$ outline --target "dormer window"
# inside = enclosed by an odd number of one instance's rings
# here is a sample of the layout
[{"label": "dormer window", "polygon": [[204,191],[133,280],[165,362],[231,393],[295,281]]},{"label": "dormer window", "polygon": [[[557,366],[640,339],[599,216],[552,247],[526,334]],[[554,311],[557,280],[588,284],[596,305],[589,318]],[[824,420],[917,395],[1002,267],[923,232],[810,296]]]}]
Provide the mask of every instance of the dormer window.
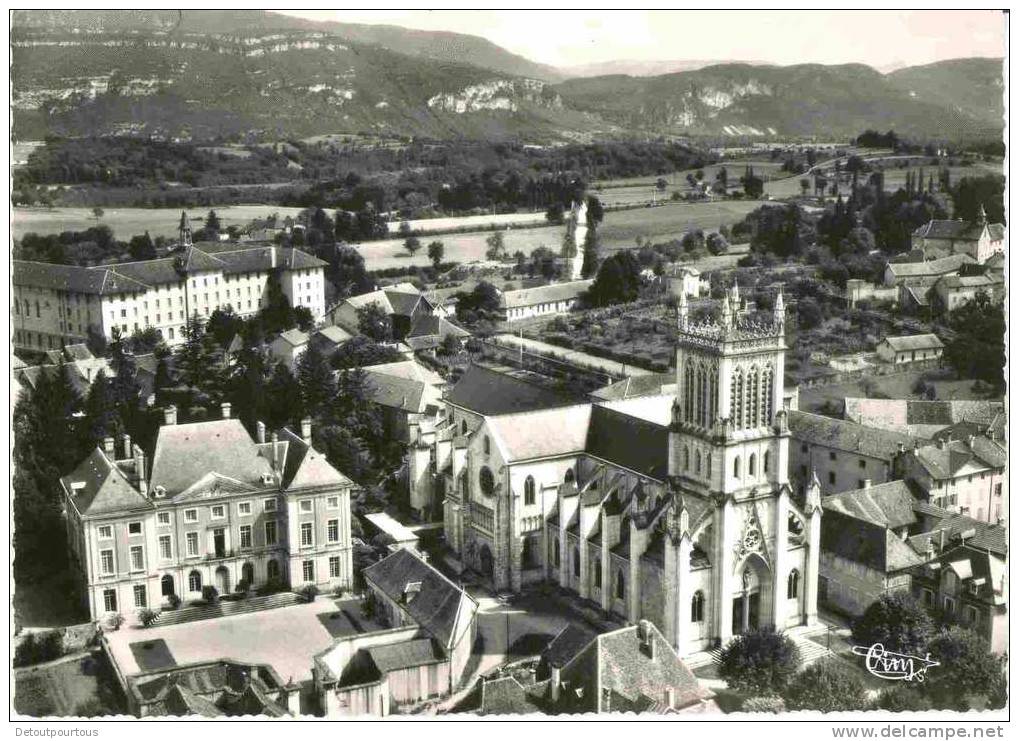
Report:
[{"label": "dormer window", "polygon": [[264,473],[261,477],[261,483],[264,485],[272,485],[274,481],[272,473]]},{"label": "dormer window", "polygon": [[155,487],[154,493],[156,498],[161,498],[165,497],[166,491],[165,487],[160,485]]}]

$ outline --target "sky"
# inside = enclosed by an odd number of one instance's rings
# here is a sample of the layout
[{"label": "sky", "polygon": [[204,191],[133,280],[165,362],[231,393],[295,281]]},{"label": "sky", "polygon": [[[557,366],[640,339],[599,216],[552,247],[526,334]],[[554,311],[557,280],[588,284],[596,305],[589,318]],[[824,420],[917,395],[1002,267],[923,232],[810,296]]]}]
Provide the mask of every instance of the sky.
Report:
[{"label": "sky", "polygon": [[560,67],[614,60],[751,60],[783,65],[805,63],[837,64],[859,62],[881,69],[929,63],[945,59],[976,56],[1005,57],[1005,18],[1000,11],[665,11],[624,11],[370,10],[306,10],[279,12],[311,19],[361,23],[384,23],[425,30],[445,30],[482,36],[510,51],[536,61]]}]

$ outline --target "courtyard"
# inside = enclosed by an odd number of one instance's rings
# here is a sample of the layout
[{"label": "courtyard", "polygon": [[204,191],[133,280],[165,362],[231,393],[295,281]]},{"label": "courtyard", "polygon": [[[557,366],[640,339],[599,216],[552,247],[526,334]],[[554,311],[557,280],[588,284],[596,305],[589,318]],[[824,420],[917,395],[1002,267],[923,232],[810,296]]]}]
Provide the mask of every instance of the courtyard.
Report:
[{"label": "courtyard", "polygon": [[125,626],[105,634],[112,658],[125,675],[222,658],[271,665],[283,678],[300,683],[311,680],[312,658],[332,645],[336,638],[383,629],[381,625],[361,614],[359,600],[343,600],[321,597],[313,602],[275,609],[182,624],[145,628]]}]

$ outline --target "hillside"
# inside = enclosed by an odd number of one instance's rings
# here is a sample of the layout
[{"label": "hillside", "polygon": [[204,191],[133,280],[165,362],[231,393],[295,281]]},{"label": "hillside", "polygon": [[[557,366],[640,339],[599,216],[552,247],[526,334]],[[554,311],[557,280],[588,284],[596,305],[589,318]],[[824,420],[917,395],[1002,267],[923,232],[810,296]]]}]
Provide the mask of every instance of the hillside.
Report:
[{"label": "hillside", "polygon": [[409,29],[397,26],[314,21],[267,11],[213,10],[132,10],[116,11],[84,10],[66,11],[14,11],[13,24],[14,28],[34,28],[53,33],[74,29],[94,33],[176,33],[230,36],[277,32],[323,32],[354,42],[379,45],[396,52],[450,63],[480,67],[511,76],[528,77],[545,81],[562,81],[566,76],[553,67],[536,63],[512,53],[481,37],[458,33]]},{"label": "hillside", "polygon": [[[615,76],[569,80],[555,87],[568,107],[598,115],[625,128],[702,134],[847,136],[866,128],[893,129],[904,134],[948,136],[992,130],[997,122],[975,105],[960,107],[947,102],[948,94],[935,101],[930,96],[914,95],[866,65],[798,65],[785,67],[725,64],[679,73],[650,77]],[[973,92],[974,100],[981,101],[985,93]]]},{"label": "hillside", "polygon": [[15,135],[20,138],[40,138],[48,132],[70,135],[127,134],[175,138],[202,138],[243,135],[265,138],[357,132],[454,138],[558,138],[569,132],[604,128],[599,119],[564,109],[556,93],[541,81],[506,75],[482,68],[399,54],[379,46],[356,43],[324,32],[276,31],[229,37],[176,32],[172,34],[33,32],[17,32],[12,41]]},{"label": "hillside", "polygon": [[1001,73],[991,60],[961,60],[899,70],[887,76],[863,65],[799,65],[787,67],[730,63],[653,76],[618,75],[580,78],[550,84],[558,72],[510,53],[482,38],[461,34],[415,31],[396,27],[317,22],[266,12],[234,11],[15,11],[11,41],[14,129],[16,139],[40,139],[51,133],[71,136],[124,134],[169,139],[241,137],[263,140],[333,134],[475,138],[552,143],[625,135],[804,136],[847,138],[869,128],[923,136],[992,135],[1001,128]]},{"label": "hillside", "polygon": [[950,108],[972,118],[1002,121],[1004,114],[1004,85],[1001,59],[989,58],[971,58],[950,60],[927,65],[903,68],[887,75],[889,83],[913,97]]}]

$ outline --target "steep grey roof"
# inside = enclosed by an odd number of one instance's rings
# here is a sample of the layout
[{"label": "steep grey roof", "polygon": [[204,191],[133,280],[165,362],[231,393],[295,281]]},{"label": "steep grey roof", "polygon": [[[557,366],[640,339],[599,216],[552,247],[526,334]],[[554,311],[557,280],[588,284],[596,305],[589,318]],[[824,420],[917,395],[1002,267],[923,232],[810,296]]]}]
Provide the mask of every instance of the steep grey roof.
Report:
[{"label": "steep grey roof", "polygon": [[[458,630],[457,620],[465,601],[472,620],[478,605],[467,593],[425,562],[414,551],[404,547],[363,570],[364,578],[397,604],[419,625],[438,641],[443,648],[450,648]],[[408,585],[419,584],[416,594],[409,601],[404,598]]]},{"label": "steep grey roof", "polygon": [[500,296],[500,306],[506,309],[532,306],[536,304],[563,301],[575,298],[588,289],[594,280],[587,280],[552,284],[544,286],[506,291]]},{"label": "steep grey roof", "polygon": [[889,263],[888,267],[896,277],[911,277],[936,276],[958,271],[963,264],[976,262],[974,258],[964,253],[951,255],[931,261],[903,263]]},{"label": "steep grey roof", "polygon": [[507,462],[514,462],[531,459],[584,453],[592,411],[592,404],[582,404],[520,413],[489,417],[487,426],[500,445]]},{"label": "steep grey roof", "polygon": [[825,512],[833,511],[886,528],[894,529],[915,523],[917,519],[914,511],[915,497],[911,487],[904,481],[899,480],[860,489],[838,493],[823,499],[823,508]]},{"label": "steep grey roof", "polygon": [[644,375],[631,376],[590,393],[593,398],[607,401],[622,400],[646,396],[653,396],[665,393],[669,386],[675,385],[676,379],[674,373],[652,373]]},{"label": "steep grey roof", "polygon": [[592,408],[585,449],[590,454],[663,482],[668,472],[669,428],[595,404]]},{"label": "steep grey roof", "polygon": [[891,348],[897,352],[943,348],[944,344],[935,334],[922,334],[917,335],[886,337],[885,340]]},{"label": "steep grey roof", "polygon": [[371,647],[366,649],[378,670],[383,673],[402,670],[414,667],[440,663],[446,659],[446,655],[441,645],[434,638],[421,638],[402,642]]},{"label": "steep grey roof", "polygon": [[116,465],[100,448],[96,448],[74,471],[60,480],[70,496],[76,509],[83,515],[99,515],[149,509],[153,507],[152,503],[134,487]]},{"label": "steep grey roof", "polygon": [[[163,486],[168,497],[183,493],[208,474],[215,473],[255,490],[268,490],[277,488],[275,483],[262,484],[262,475],[272,474],[271,451],[266,450],[272,445],[267,442],[265,452],[249,435],[238,419],[227,419],[177,425],[165,425],[159,428],[152,464],[150,487],[154,492],[156,486]],[[278,445],[278,452],[284,456],[287,442]]]},{"label": "steep grey roof", "polygon": [[495,415],[528,411],[575,403],[575,400],[565,395],[507,374],[478,365],[472,365],[449,391],[445,399],[453,404],[481,415]]},{"label": "steep grey roof", "polygon": [[972,441],[956,440],[941,444],[926,445],[915,450],[913,454],[922,467],[935,479],[951,478],[966,465],[972,462],[978,467],[993,468],[1003,468],[1007,461],[1007,452],[1000,444],[984,436],[976,436]]},{"label": "steep grey roof", "polygon": [[246,247],[230,243],[229,248],[212,254],[193,246],[178,254],[153,260],[124,262],[90,267],[72,266],[17,260],[13,260],[12,279],[14,285],[33,286],[71,292],[100,295],[145,291],[152,286],[181,281],[184,274],[218,271],[228,274],[269,271],[272,263],[272,250],[277,250],[276,266],[285,269],[305,269],[323,267],[326,263],[300,250],[266,246]]},{"label": "steep grey roof", "polygon": [[788,413],[788,424],[793,437],[805,442],[869,456],[889,460],[898,452],[900,444],[910,449],[916,439],[908,435],[858,424],[792,409]]}]

